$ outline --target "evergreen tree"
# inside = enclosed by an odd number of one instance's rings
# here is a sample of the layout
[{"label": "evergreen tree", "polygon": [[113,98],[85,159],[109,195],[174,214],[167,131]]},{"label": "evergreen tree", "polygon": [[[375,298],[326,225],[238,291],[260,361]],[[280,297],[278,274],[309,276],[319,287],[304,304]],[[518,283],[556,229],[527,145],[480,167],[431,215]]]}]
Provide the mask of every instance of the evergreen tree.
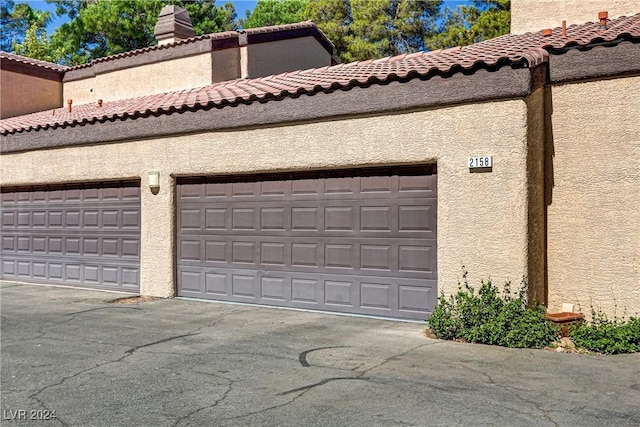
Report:
[{"label": "evergreen tree", "polygon": [[[14,0],[0,0],[0,29],[1,33],[0,42],[0,50],[7,51],[13,51],[15,45],[19,45],[24,42],[25,38],[29,37],[31,42],[37,38],[46,40],[46,25],[51,21],[51,14],[48,12],[35,10],[26,3],[21,3],[15,4]],[[23,49],[23,53],[28,53],[28,49]]]},{"label": "evergreen tree", "polygon": [[435,31],[435,23],[442,1],[424,0],[318,0],[309,3],[305,15],[307,19],[312,19],[336,46],[336,54],[342,61],[350,62],[414,52],[425,48],[424,40]]},{"label": "evergreen tree", "polygon": [[247,10],[245,19],[238,19],[238,26],[244,28],[252,28],[277,25],[289,24],[299,22],[305,19],[304,13],[311,0],[263,0],[258,2],[254,10],[252,11]]},{"label": "evergreen tree", "polygon": [[[169,0],[164,1],[150,0],[46,0],[57,6],[56,14],[69,16],[70,20],[55,30],[48,42],[41,31],[37,30],[29,36],[29,46],[18,43],[14,50],[29,53],[33,58],[49,60],[68,65],[82,64],[97,58],[155,45],[154,29],[161,9],[165,4],[174,4],[185,8],[190,14],[196,35],[230,30],[234,29],[236,16],[233,4],[228,3],[220,7],[215,5],[215,0],[193,0],[189,1]],[[17,3],[14,10],[19,9]]]},{"label": "evergreen tree", "polygon": [[472,0],[472,4],[468,6],[460,6],[455,11],[447,7],[443,13],[443,22],[434,35],[427,37],[425,41],[428,48],[433,50],[467,45],[484,40],[491,39],[510,32],[510,0]]}]

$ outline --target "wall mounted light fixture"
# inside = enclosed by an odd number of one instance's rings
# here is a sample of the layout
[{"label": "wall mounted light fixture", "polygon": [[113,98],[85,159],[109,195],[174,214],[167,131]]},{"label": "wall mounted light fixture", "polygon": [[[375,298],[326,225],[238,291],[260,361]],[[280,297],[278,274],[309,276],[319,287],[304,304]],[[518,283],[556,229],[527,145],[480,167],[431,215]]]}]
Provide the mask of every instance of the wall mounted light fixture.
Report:
[{"label": "wall mounted light fixture", "polygon": [[148,175],[148,184],[150,189],[154,194],[158,192],[160,187],[160,184],[159,179],[160,173],[156,171],[150,171]]}]

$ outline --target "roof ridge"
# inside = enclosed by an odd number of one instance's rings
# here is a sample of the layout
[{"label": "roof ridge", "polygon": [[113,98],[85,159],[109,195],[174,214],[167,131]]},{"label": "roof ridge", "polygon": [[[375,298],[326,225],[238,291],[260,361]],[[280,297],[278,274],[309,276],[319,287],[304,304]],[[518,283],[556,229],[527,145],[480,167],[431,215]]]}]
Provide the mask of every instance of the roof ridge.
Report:
[{"label": "roof ridge", "polygon": [[51,62],[24,56],[9,52],[4,51],[0,51],[0,58],[12,61],[19,62],[39,67],[51,69],[55,71],[65,71],[69,69],[69,67],[64,65],[58,64]]}]

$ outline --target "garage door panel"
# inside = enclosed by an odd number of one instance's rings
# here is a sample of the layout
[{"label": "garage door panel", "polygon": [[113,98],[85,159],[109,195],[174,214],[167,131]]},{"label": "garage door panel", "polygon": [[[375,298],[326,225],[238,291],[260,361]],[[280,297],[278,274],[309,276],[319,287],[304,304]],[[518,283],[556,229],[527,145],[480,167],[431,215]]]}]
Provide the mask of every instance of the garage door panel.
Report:
[{"label": "garage door panel", "polygon": [[17,252],[20,253],[29,253],[30,251],[30,238],[26,236],[18,236],[17,239]]},{"label": "garage door panel", "polygon": [[201,296],[202,292],[203,292],[201,280],[202,273],[199,271],[194,271],[187,268],[182,268],[178,270],[178,275],[180,286],[180,290],[183,295]]},{"label": "garage door panel", "polygon": [[256,242],[238,241],[233,241],[231,247],[232,247],[231,256],[231,262],[235,264],[244,264],[255,265],[257,257],[256,256]]},{"label": "garage door panel", "polygon": [[257,211],[259,210],[255,207],[235,207],[231,209],[231,231],[255,231],[256,229]]},{"label": "garage door panel", "polygon": [[[284,237],[257,238],[251,243],[246,236],[234,238],[230,236],[217,236],[215,241],[207,237],[189,237],[182,238],[178,245],[178,261],[182,265],[209,267],[219,267],[229,263],[235,263],[247,268],[282,271],[297,269],[304,271],[319,270],[325,269],[342,274],[368,275],[373,274],[385,276],[397,274],[400,269],[405,277],[415,278],[422,277],[436,279],[435,250],[436,241],[432,240],[412,239],[370,239],[363,243],[357,239],[347,239],[335,240],[330,238],[320,239],[316,242],[310,243],[306,240]],[[200,254],[203,246],[205,251],[204,257]]]},{"label": "garage door panel", "polygon": [[366,233],[366,236],[404,237],[409,234],[414,237],[431,238],[437,232],[435,219],[436,203],[435,199],[426,200],[410,198],[403,200],[342,201],[338,203],[328,201],[304,202],[286,201],[280,202],[268,201],[236,203],[224,202],[209,204],[205,201],[197,203],[191,201],[178,206],[178,229],[183,235],[206,233],[220,235],[228,234],[237,235],[241,234],[280,235],[283,231],[302,236],[344,236],[354,232]]},{"label": "garage door panel", "polygon": [[284,304],[286,301],[291,299],[291,294],[285,277],[260,277],[260,298],[265,301],[274,300]]},{"label": "garage door panel", "polygon": [[[230,262],[230,242],[217,240],[213,241],[207,240],[205,243],[205,254],[204,263],[225,263]],[[181,259],[185,259],[183,256]]]},{"label": "garage door panel", "polygon": [[47,275],[47,266],[46,262],[33,262],[33,276],[36,278],[42,279],[46,279]]},{"label": "garage door panel", "polygon": [[[222,297],[231,295],[230,288],[230,283],[228,279],[228,275],[223,273],[209,272],[204,273],[204,292],[208,295]],[[200,274],[199,272],[196,274]]]},{"label": "garage door panel", "polygon": [[237,298],[238,301],[255,300],[257,299],[256,286],[256,275],[250,271],[249,274],[244,274],[232,272],[230,276],[231,278],[231,295]]},{"label": "garage door panel", "polygon": [[13,270],[3,263],[2,278],[45,283],[52,282],[111,289],[138,290],[139,284],[140,232],[140,189],[137,183],[120,182],[114,183],[75,185],[61,185],[25,188],[2,188],[2,233],[3,237],[2,258],[16,266]]},{"label": "garage door panel", "polygon": [[431,303],[436,301],[435,300],[432,289],[423,286],[401,285],[398,288],[399,305],[398,309],[405,312],[423,312],[427,310],[432,306]]},{"label": "garage door panel", "polygon": [[17,246],[16,243],[16,237],[14,236],[2,236],[2,250],[8,253],[10,252],[14,252],[15,251]]},{"label": "garage door panel", "polygon": [[122,287],[134,290],[139,289],[139,268],[135,267],[131,267],[121,266],[122,281],[121,279]]},{"label": "garage door panel", "polygon": [[179,268],[179,294],[183,296],[225,301],[252,303],[307,309],[332,311],[414,319],[424,319],[425,313],[431,311],[435,304],[437,296],[435,280],[426,280],[385,277],[365,277],[295,272],[272,272],[266,273],[253,270],[231,269],[213,269],[199,272],[195,269]]},{"label": "garage door panel", "polygon": [[84,265],[84,277],[85,283],[96,285],[100,284],[100,269],[99,265]]},{"label": "garage door panel", "polygon": [[35,211],[37,212],[32,212],[32,228],[37,229],[41,229],[46,228],[47,212],[45,211]]},{"label": "garage door panel", "polygon": [[286,231],[290,221],[289,208],[276,206],[277,207],[260,207],[260,222],[259,231],[272,231],[277,232]]},{"label": "garage door panel", "polygon": [[290,174],[235,177],[191,178],[179,180],[177,191],[178,269],[178,295],[230,301],[408,318],[425,318],[435,305],[436,283],[436,175],[427,168],[397,169],[381,168],[374,170],[309,172],[304,174]]},{"label": "garage door panel", "polygon": [[203,223],[201,219],[202,213],[200,207],[187,208],[183,207],[184,208],[179,209],[179,230],[184,231],[190,230],[195,231],[200,231]]},{"label": "garage door panel", "polygon": [[61,281],[64,279],[63,274],[63,264],[61,263],[52,262],[48,262],[48,279],[53,280],[57,280]]},{"label": "garage door panel", "polygon": [[259,183],[260,187],[260,196],[266,196],[267,200],[273,197],[285,197],[290,196],[292,189],[291,181],[280,181],[276,180],[274,181],[263,181]]},{"label": "garage door panel", "polygon": [[347,280],[332,280],[324,280],[324,304],[330,309],[336,306],[353,308],[360,306],[358,296],[356,292],[356,287],[353,281]]},{"label": "garage door panel", "polygon": [[354,238],[335,239],[328,237],[311,242],[307,240],[290,237],[222,236],[199,236],[187,235],[178,240],[178,263],[185,266],[223,267],[227,264],[237,264],[245,268],[261,270],[287,271],[293,269],[304,271],[325,270],[345,274],[391,276],[402,270],[404,277],[415,278],[424,277],[436,279],[435,253],[437,241],[430,239],[368,239],[363,243],[360,239]]},{"label": "garage door panel", "polygon": [[[205,178],[187,178],[181,179],[181,184],[177,191],[177,200],[186,202],[207,199],[216,200],[217,202],[228,201],[240,202],[258,197],[266,201],[273,200],[296,200],[300,201],[337,200],[364,200],[372,198],[378,198],[382,195],[389,198],[426,197],[435,197],[437,193],[436,175],[398,176],[362,176],[343,178],[321,178],[323,172],[318,172],[316,178],[308,179],[296,178],[284,181],[279,180],[231,183],[233,179],[250,180],[251,176],[245,176],[229,178],[219,177]],[[343,171],[344,174],[355,173],[352,171]]]},{"label": "garage door panel", "polygon": [[[228,229],[228,209],[225,207],[218,207],[214,208],[205,208],[205,220],[204,224],[205,230],[211,230],[224,231]],[[183,230],[187,228],[182,227]]]}]

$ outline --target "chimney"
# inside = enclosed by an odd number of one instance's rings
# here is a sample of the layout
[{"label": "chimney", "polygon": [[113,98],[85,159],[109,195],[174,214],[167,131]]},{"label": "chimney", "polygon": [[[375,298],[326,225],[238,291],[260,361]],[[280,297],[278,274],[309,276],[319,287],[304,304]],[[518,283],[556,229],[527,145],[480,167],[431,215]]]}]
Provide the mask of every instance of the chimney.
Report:
[{"label": "chimney", "polygon": [[600,24],[600,29],[602,30],[606,30],[607,28],[608,11],[602,11],[598,13],[598,17]]},{"label": "chimney", "polygon": [[160,13],[159,18],[154,30],[154,34],[158,42],[158,45],[163,45],[173,43],[182,39],[193,37],[195,36],[192,23],[187,11],[183,8],[173,5],[169,5],[163,7]]}]

